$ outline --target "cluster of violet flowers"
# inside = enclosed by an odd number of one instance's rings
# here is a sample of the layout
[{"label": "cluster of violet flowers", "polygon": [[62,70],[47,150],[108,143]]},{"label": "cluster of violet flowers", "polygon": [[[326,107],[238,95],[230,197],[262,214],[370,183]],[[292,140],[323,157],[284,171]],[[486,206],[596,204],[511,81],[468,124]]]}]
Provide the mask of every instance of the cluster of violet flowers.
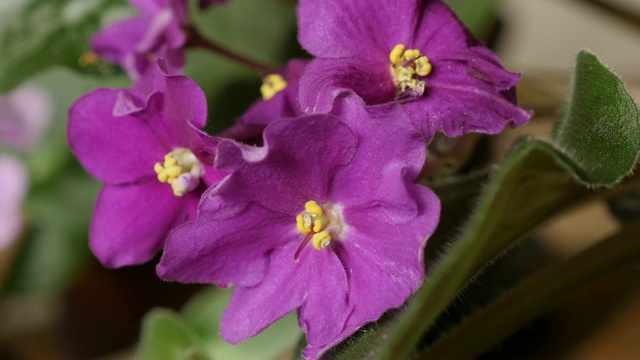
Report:
[{"label": "cluster of violet flowers", "polygon": [[[425,162],[427,146],[437,131],[455,137],[469,132],[498,133],[507,125],[514,127],[527,122],[532,113],[517,106],[514,87],[520,76],[506,71],[495,56],[471,36],[447,6],[437,0],[300,0],[297,11],[300,43],[315,58],[290,60],[282,71],[263,77],[262,96],[232,127],[213,137],[202,131],[208,118],[205,94],[194,81],[180,74],[189,33],[186,0],[130,0],[143,15],[111,25],[91,39],[94,52],[122,66],[135,82],[130,89],[97,89],[78,100],[70,110],[68,136],[72,150],[89,173],[103,182],[90,229],[90,249],[105,266],[119,267],[147,262],[164,249],[157,271],[162,279],[235,287],[219,328],[224,339],[235,344],[253,336],[295,309],[307,337],[306,358],[316,358],[366,324],[379,318],[386,310],[401,306],[424,280],[423,250],[438,224],[440,209],[439,199],[427,187],[414,184]],[[209,6],[221,1],[203,1],[200,6]],[[249,145],[257,137],[261,146]]]}]

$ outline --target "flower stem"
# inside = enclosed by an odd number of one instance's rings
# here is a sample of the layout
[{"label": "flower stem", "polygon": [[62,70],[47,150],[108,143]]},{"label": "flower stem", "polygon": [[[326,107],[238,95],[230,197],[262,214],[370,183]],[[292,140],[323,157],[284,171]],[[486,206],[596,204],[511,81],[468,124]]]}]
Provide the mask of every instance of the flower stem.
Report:
[{"label": "flower stem", "polygon": [[237,53],[219,44],[214,41],[204,37],[197,29],[191,27],[188,32],[188,39],[186,47],[199,48],[206,49],[218,54],[244,66],[252,69],[261,76],[264,76],[268,74],[277,72],[279,67],[253,59]]}]

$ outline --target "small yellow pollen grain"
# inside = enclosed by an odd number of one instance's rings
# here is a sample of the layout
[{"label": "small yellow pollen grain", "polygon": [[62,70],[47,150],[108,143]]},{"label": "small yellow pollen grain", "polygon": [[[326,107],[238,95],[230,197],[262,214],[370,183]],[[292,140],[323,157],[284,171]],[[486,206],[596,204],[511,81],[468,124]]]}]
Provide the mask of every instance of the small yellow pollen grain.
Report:
[{"label": "small yellow pollen grain", "polygon": [[392,50],[390,53],[389,58],[392,64],[394,64],[398,63],[398,62],[402,56],[405,48],[403,44],[397,44]]},{"label": "small yellow pollen grain", "polygon": [[305,211],[310,214],[319,216],[323,214],[323,210],[318,204],[316,201],[311,200],[305,203]]},{"label": "small yellow pollen grain", "polygon": [[156,163],[154,166],[154,171],[158,174],[159,174],[164,171],[164,167],[160,163]]},{"label": "small yellow pollen grain", "polygon": [[173,188],[173,194],[178,197],[180,197],[184,195],[184,193],[177,189]]},{"label": "small yellow pollen grain", "polygon": [[313,247],[319,250],[328,246],[331,242],[332,238],[328,231],[323,231],[313,235],[312,239]]},{"label": "small yellow pollen grain", "polygon": [[429,60],[426,56],[420,56],[415,60],[416,70],[416,74],[419,76],[426,76],[431,72],[432,68],[432,66]]},{"label": "small yellow pollen grain", "polygon": [[78,62],[81,67],[85,67],[98,64],[100,60],[98,56],[95,53],[91,52],[87,52],[80,56]]},{"label": "small yellow pollen grain", "polygon": [[160,174],[159,172],[157,176],[158,180],[162,183],[166,183],[168,180],[168,174],[167,176],[166,172],[161,172]]},{"label": "small yellow pollen grain", "polygon": [[174,165],[177,164],[177,160],[173,157],[170,155],[166,155],[164,159],[164,167],[169,167]]},{"label": "small yellow pollen grain", "polygon": [[264,101],[268,100],[275,96],[277,93],[283,90],[287,87],[287,82],[281,75],[277,74],[270,74],[263,79],[263,83],[260,88],[260,91]]}]

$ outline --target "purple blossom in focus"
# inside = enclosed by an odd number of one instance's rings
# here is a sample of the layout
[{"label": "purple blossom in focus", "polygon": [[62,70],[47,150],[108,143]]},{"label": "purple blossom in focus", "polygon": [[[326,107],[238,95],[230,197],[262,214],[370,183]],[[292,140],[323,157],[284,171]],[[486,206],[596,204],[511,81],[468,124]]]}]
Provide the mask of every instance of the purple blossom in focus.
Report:
[{"label": "purple blossom in focus", "polygon": [[300,83],[299,102],[306,113],[327,113],[331,111],[335,98],[356,94],[369,106],[393,102],[401,104],[428,140],[438,131],[443,131],[449,136],[458,136],[470,132],[498,133],[507,125],[514,126],[526,124],[532,113],[516,106],[515,86],[520,76],[506,71],[495,56],[486,48],[478,43],[459,21],[448,7],[438,0],[354,0],[346,2],[338,0],[301,0],[298,7],[299,39],[303,47],[317,58],[307,66]]},{"label": "purple blossom in focus", "polygon": [[49,94],[41,88],[31,85],[23,85],[5,97],[0,98],[0,145],[5,145],[9,147],[21,150],[28,150],[33,148],[39,142],[52,119],[53,110],[53,106],[51,98]]},{"label": "purple blossom in focus", "polygon": [[87,171],[105,184],[98,198],[90,230],[90,243],[92,251],[105,266],[118,267],[146,262],[162,248],[165,237],[172,228],[195,217],[195,211],[201,194],[208,186],[217,182],[223,175],[211,167],[217,141],[199,130],[206,124],[207,109],[205,95],[195,82],[183,76],[169,75],[160,60],[154,72],[151,91],[147,93],[131,90],[98,89],[79,99],[69,111],[68,137],[71,148]]},{"label": "purple blossom in focus", "polygon": [[260,137],[266,126],[272,122],[285,118],[292,118],[301,116],[303,114],[299,107],[297,100],[298,85],[302,72],[308,61],[300,59],[294,59],[289,61],[283,71],[276,74],[267,75],[263,80],[263,84],[261,88],[262,99],[257,101],[238,119],[238,123],[221,134],[225,137],[241,140],[245,140]]},{"label": "purple blossom in focus", "polygon": [[[141,15],[120,21],[110,25],[93,36],[91,42],[92,50],[108,61],[119,64],[135,82],[141,81],[146,73],[152,69],[155,58],[164,58],[170,73],[179,73],[185,62],[183,49],[187,39],[186,28],[190,26],[187,0],[130,0],[131,4],[140,11]],[[200,4],[201,8],[225,1],[208,1],[202,0]]]},{"label": "purple blossom in focus", "polygon": [[[162,278],[190,282],[213,283],[225,287],[233,284],[236,288],[220,325],[223,338],[234,344],[253,336],[294,309],[298,311],[300,325],[307,335],[308,346],[304,352],[305,356],[314,359],[370,321],[378,319],[387,309],[400,306],[418,287],[424,278],[423,249],[439,220],[440,202],[429,189],[412,183],[424,162],[425,149],[423,140],[411,130],[412,124],[399,107],[392,106],[370,113],[356,101],[348,100],[339,104],[336,112],[344,122],[330,115],[319,115],[275,122],[264,130],[264,147],[258,148],[224,140],[219,144],[215,167],[231,175],[203,195],[197,220],[179,227],[170,234],[158,271]],[[369,130],[389,134],[383,142],[381,136],[360,136]],[[388,121],[388,116],[396,116],[407,121],[396,127]]]},{"label": "purple blossom in focus", "polygon": [[16,240],[21,232],[23,225],[22,205],[28,189],[29,178],[26,170],[23,164],[17,159],[13,157],[5,155],[0,155],[0,188],[0,250],[4,249]]}]

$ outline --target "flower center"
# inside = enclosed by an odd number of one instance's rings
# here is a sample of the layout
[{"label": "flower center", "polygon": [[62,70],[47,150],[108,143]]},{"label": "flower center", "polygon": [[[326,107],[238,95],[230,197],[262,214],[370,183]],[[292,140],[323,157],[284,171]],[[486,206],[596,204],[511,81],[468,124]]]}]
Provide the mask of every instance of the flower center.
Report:
[{"label": "flower center", "polygon": [[294,258],[297,261],[300,254],[307,244],[311,241],[315,249],[320,250],[330,245],[333,237],[341,235],[344,226],[341,219],[340,208],[336,206],[325,205],[323,209],[316,201],[310,200],[305,203],[305,209],[296,216],[296,225],[299,232],[306,235],[296,252]]},{"label": "flower center", "polygon": [[264,101],[269,100],[279,92],[283,90],[287,87],[287,82],[281,75],[277,74],[270,74],[263,78],[263,83],[260,88],[260,91]]},{"label": "flower center", "polygon": [[404,44],[397,44],[390,53],[389,58],[391,63],[390,68],[391,77],[396,88],[396,101],[406,101],[414,99],[422,95],[424,92],[426,84],[425,81],[419,78],[429,75],[432,69],[432,66],[428,58],[416,49],[405,49]]},{"label": "flower center", "polygon": [[204,171],[202,164],[190,150],[185,148],[177,148],[168,153],[164,158],[164,164],[156,163],[154,167],[158,180],[162,183],[167,183],[171,185],[175,196],[182,196],[186,193],[191,191],[198,187]]}]

